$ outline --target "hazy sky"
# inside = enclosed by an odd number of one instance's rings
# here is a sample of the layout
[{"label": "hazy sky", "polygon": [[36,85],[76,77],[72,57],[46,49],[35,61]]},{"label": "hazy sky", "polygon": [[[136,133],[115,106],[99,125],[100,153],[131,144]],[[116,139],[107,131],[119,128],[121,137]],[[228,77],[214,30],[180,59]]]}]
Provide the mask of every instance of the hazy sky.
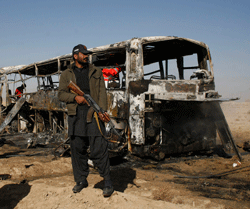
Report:
[{"label": "hazy sky", "polygon": [[212,0],[208,1],[198,0],[178,0],[174,1],[160,0],[132,0],[121,1],[117,0],[108,0],[104,1],[98,0],[87,1],[83,0],[45,0],[41,1],[29,0],[16,1],[12,0],[0,0],[1,5],[0,10],[0,67],[24,64],[30,64],[35,62],[70,53],[73,47],[80,43],[85,44],[89,48],[100,46],[130,39],[134,37],[161,36],[175,36],[189,38],[204,42],[209,46],[211,53],[214,66],[216,89],[224,97],[234,97],[241,96],[241,102],[250,99],[250,40],[249,36],[250,32],[250,0]]}]

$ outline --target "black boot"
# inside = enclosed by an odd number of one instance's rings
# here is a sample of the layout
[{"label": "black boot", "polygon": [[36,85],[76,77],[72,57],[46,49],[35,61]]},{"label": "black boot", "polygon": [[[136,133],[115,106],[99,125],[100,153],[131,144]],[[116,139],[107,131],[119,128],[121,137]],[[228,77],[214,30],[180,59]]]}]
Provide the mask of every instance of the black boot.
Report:
[{"label": "black boot", "polygon": [[72,190],[74,193],[78,193],[79,192],[84,188],[88,187],[88,183],[86,179],[85,181],[79,182],[76,184]]},{"label": "black boot", "polygon": [[105,181],[105,185],[103,191],[103,196],[106,197],[107,197],[111,196],[114,191],[114,189],[112,185],[112,181],[110,180],[105,180],[104,183]]},{"label": "black boot", "polygon": [[105,188],[104,186],[103,193],[104,198],[105,197],[109,197],[113,194],[114,190],[113,186],[106,186]]}]

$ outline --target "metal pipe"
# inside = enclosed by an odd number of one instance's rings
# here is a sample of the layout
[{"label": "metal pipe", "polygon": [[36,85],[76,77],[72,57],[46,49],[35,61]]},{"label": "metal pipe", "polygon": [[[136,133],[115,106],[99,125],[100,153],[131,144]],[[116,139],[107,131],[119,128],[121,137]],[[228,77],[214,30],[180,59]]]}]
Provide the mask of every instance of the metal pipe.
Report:
[{"label": "metal pipe", "polygon": [[168,60],[166,58],[165,63],[165,72],[166,80],[168,80]]},{"label": "metal pipe", "polygon": [[39,74],[37,65],[35,63],[35,73],[37,77],[38,84],[38,88],[40,91],[40,81],[38,75]]}]

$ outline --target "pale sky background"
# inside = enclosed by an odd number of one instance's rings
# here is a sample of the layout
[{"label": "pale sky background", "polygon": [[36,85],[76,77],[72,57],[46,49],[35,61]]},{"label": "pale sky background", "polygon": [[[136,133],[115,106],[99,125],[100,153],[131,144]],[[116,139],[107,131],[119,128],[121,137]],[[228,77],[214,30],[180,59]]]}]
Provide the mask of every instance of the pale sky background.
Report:
[{"label": "pale sky background", "polygon": [[210,49],[214,66],[216,89],[223,97],[240,97],[242,102],[250,98],[250,23],[250,0],[177,0],[173,1],[161,0],[121,0],[108,0],[104,1],[98,0],[87,1],[83,0],[44,0],[40,1],[32,0],[0,0],[0,67],[24,64],[29,64],[65,54],[71,53],[73,46],[80,43],[85,44],[89,48],[105,45],[130,39],[134,37],[161,36],[175,36],[194,39],[206,43]]}]

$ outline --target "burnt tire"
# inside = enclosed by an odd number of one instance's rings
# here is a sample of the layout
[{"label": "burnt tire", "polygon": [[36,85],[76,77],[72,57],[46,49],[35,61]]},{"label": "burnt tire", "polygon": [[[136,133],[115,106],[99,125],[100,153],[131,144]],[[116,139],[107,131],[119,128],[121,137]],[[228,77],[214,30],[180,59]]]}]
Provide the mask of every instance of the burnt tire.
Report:
[{"label": "burnt tire", "polygon": [[18,132],[18,120],[13,120],[10,125],[10,131],[13,133]]}]

